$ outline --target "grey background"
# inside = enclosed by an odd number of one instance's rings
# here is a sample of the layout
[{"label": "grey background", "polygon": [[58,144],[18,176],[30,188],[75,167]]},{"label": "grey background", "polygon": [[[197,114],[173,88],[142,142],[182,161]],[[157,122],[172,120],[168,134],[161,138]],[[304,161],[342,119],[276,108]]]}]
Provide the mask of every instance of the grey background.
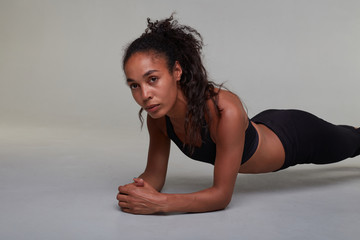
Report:
[{"label": "grey background", "polygon": [[[147,151],[147,130],[140,131],[137,116],[138,108],[125,84],[121,63],[123,47],[142,33],[146,26],[146,17],[157,19],[167,17],[175,10],[180,22],[196,28],[205,39],[204,60],[212,80],[223,83],[241,97],[247,107],[250,117],[267,108],[297,108],[309,111],[334,123],[360,126],[360,1],[307,0],[301,1],[288,0],[216,1],[196,0],[110,1],[0,0],[0,239],[100,239],[125,239],[145,237],[149,239],[237,239],[241,237],[248,239],[356,239],[360,232],[360,210],[358,206],[360,195],[359,157],[331,166],[301,166],[278,173],[259,175],[240,175],[231,205],[226,211],[212,213],[159,216],[133,216],[118,211],[115,199],[117,186],[128,182],[143,170]],[[211,185],[213,167],[188,160],[173,147],[168,178],[164,192],[188,192],[200,190]]]}]

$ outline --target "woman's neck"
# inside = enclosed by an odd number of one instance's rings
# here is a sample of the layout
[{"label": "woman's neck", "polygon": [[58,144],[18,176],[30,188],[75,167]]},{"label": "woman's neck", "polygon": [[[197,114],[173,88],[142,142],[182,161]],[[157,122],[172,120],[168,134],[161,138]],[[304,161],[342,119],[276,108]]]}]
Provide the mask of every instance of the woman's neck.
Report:
[{"label": "woman's neck", "polygon": [[178,90],[177,98],[173,107],[167,114],[167,115],[170,119],[173,125],[173,126],[177,128],[181,126],[182,127],[184,126],[187,109],[187,101],[181,89],[179,87]]}]

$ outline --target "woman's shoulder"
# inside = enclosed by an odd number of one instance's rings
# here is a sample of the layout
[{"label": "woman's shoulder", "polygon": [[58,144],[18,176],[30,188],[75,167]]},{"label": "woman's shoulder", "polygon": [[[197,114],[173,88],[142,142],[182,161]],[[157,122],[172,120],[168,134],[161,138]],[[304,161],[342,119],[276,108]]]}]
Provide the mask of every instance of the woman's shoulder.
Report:
[{"label": "woman's shoulder", "polygon": [[209,108],[211,117],[210,132],[212,132],[213,139],[217,140],[217,133],[220,126],[221,129],[225,126],[235,129],[234,125],[235,126],[241,126],[241,128],[246,129],[248,122],[248,118],[247,114],[239,97],[235,94],[229,91],[225,90],[220,90],[218,96],[218,106],[220,111],[220,115],[217,114],[215,105],[210,100],[208,104]]},{"label": "woman's shoulder", "polygon": [[221,115],[224,115],[232,117],[238,116],[239,117],[246,117],[247,119],[247,114],[240,98],[235,94],[230,91],[228,91],[223,89],[218,92],[218,106],[221,112]]}]

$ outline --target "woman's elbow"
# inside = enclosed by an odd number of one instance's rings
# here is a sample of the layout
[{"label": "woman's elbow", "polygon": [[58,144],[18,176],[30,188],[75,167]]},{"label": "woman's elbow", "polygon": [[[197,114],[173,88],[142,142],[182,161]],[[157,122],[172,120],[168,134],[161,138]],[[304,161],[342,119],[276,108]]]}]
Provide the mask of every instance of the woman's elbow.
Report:
[{"label": "woman's elbow", "polygon": [[220,194],[220,196],[218,198],[217,202],[217,206],[218,210],[222,210],[226,208],[227,208],[227,207],[230,203],[232,198],[232,194]]}]

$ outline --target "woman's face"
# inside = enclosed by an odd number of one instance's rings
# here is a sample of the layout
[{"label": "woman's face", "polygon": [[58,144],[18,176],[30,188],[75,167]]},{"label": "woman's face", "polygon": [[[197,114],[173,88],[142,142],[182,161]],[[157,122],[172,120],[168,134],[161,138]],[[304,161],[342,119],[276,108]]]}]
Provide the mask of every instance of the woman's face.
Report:
[{"label": "woman's face", "polygon": [[179,88],[178,90],[177,82],[180,80],[182,71],[180,65],[176,63],[172,72],[169,72],[166,58],[162,55],[149,52],[137,52],[130,57],[126,63],[124,69],[127,80],[127,84],[130,88],[135,101],[153,118],[159,118],[169,113],[174,108],[178,95]]}]

